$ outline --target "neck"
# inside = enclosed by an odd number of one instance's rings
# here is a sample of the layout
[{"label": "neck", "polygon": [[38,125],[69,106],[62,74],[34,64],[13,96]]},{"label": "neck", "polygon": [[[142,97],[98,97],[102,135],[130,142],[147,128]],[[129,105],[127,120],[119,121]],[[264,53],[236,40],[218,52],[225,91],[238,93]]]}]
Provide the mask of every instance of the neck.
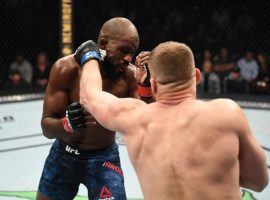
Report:
[{"label": "neck", "polygon": [[185,85],[174,83],[169,83],[171,84],[162,85],[158,84],[157,87],[157,92],[155,96],[155,97],[157,101],[158,102],[165,105],[175,105],[183,102],[187,100],[195,100],[196,98],[196,85],[191,83],[185,84]]}]

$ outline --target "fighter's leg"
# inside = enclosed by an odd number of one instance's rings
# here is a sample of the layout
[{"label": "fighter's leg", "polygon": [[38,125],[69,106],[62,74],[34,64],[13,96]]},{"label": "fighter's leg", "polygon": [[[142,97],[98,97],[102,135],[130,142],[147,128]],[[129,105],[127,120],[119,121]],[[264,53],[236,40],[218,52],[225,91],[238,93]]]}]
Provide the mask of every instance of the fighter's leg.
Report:
[{"label": "fighter's leg", "polygon": [[121,168],[119,155],[118,148],[115,146],[109,154],[105,155],[101,155],[96,159],[89,163],[88,167],[88,171],[92,171],[92,173],[87,176],[85,183],[88,189],[89,200],[99,200],[103,199],[112,200],[126,200],[126,194],[124,184],[124,180],[123,173]]},{"label": "fighter's leg", "polygon": [[110,200],[127,200],[126,196],[124,184],[124,179],[120,164],[120,162],[109,161],[105,161],[107,162],[99,163],[99,166],[95,171],[93,178],[96,181],[92,181],[93,185],[91,188],[88,188],[88,192],[89,198],[91,200],[99,200],[103,199]]},{"label": "fighter's leg", "polygon": [[46,160],[40,181],[38,189],[37,200],[55,200],[53,199],[62,200],[72,200],[77,194],[80,182],[81,176],[78,172],[81,172],[78,162],[70,156],[64,154],[58,150],[57,140],[51,149],[50,153]]}]

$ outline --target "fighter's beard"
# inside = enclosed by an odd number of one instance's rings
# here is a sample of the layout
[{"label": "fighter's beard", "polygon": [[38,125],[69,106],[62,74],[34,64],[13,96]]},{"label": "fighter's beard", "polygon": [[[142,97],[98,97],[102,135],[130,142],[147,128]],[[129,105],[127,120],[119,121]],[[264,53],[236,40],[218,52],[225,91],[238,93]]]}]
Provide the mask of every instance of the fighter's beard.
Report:
[{"label": "fighter's beard", "polygon": [[104,73],[104,75],[109,77],[113,79],[119,79],[123,73],[121,72],[116,72],[116,67],[109,62],[109,61],[105,59],[103,62],[102,69],[102,70]]}]

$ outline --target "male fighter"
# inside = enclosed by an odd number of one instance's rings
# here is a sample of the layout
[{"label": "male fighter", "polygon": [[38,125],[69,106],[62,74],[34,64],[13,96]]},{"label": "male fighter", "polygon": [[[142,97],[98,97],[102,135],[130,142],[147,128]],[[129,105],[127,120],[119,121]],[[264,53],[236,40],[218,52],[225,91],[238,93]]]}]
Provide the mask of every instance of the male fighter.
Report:
[{"label": "male fighter", "polygon": [[[79,86],[81,74],[81,66],[76,62],[77,57],[73,55],[69,55],[58,60],[53,66],[50,75],[48,86],[45,95],[43,113],[41,122],[43,133],[49,139],[56,139],[47,158],[39,184],[37,200],[46,199],[69,200],[75,198],[80,183],[83,183],[88,189],[89,199],[112,199],[121,200],[126,199],[123,176],[121,169],[119,157],[118,147],[115,143],[115,132],[109,130],[103,127],[95,121],[91,115],[82,108],[79,102]],[[127,68],[139,44],[139,37],[136,27],[128,19],[122,18],[113,18],[102,25],[98,39],[98,44],[99,48],[105,50],[107,54],[102,64],[102,69],[103,89],[119,97],[139,97],[138,93],[146,99],[149,98],[142,88],[137,94],[137,84],[132,71]],[[145,55],[141,55],[139,64],[144,65]],[[92,57],[97,57],[102,58],[97,54],[93,54]]]},{"label": "male fighter", "polygon": [[[185,200],[215,200],[220,199],[241,200],[240,187],[244,187],[258,192],[263,190],[268,182],[268,174],[264,152],[253,136],[243,112],[235,102],[227,99],[218,99],[207,102],[196,100],[196,84],[200,79],[200,72],[195,67],[193,54],[189,47],[183,44],[175,42],[167,42],[159,45],[151,52],[148,64],[151,76],[151,86],[156,102],[149,104],[139,100],[128,98],[118,98],[102,90],[103,84],[100,76],[98,59],[87,59],[82,61],[83,69],[81,80],[80,96],[82,105],[95,117],[100,124],[109,129],[123,133],[131,161],[138,176],[145,199],[150,200],[178,199]],[[96,46],[93,41],[92,48],[80,49],[77,53],[78,57],[83,57],[86,52],[96,51]]]}]

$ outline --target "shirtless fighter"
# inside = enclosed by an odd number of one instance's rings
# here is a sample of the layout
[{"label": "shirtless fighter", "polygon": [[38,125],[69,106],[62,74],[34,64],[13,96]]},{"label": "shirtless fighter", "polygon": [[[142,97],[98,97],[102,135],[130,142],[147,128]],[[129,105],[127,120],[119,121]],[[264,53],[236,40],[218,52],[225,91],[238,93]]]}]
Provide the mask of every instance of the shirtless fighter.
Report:
[{"label": "shirtless fighter", "polygon": [[[147,104],[139,100],[128,98],[118,98],[102,90],[102,83],[97,60],[82,61],[83,68],[80,95],[82,105],[95,117],[100,124],[109,129],[123,133],[131,161],[138,176],[144,196],[146,200],[199,200],[215,200],[222,199],[241,200],[240,187],[244,187],[258,192],[263,190],[268,182],[268,174],[264,152],[252,134],[244,114],[240,107],[233,101],[226,99],[218,99],[207,102],[196,100],[196,84],[200,79],[200,72],[195,67],[193,54],[189,47],[183,44],[175,42],[167,42],[159,45],[151,52],[148,64],[151,76],[151,87],[156,103]],[[86,51],[77,51],[78,57],[83,57]],[[95,51],[95,43],[92,48],[86,50]]]},{"label": "shirtless fighter", "polygon": [[[37,199],[72,200],[76,195],[81,182],[88,188],[88,193],[89,199],[110,199],[121,200],[126,199],[123,176],[120,164],[118,147],[115,143],[115,132],[104,128],[94,120],[92,116],[82,108],[79,102],[79,86],[82,68],[78,64],[74,55],[69,55],[58,60],[53,66],[50,75],[48,86],[45,94],[42,120],[41,122],[43,133],[49,139],[56,139],[46,160],[45,164],[39,185]],[[137,82],[132,71],[127,69],[133,55],[139,44],[139,37],[136,27],[128,19],[122,18],[113,18],[102,25],[98,39],[98,45],[100,49],[106,50],[107,55],[102,64],[102,69],[103,89],[113,94],[118,97],[139,97],[137,91]],[[97,53],[89,56],[92,57],[100,56]],[[145,60],[143,55],[141,60]],[[148,99],[147,94],[144,99]],[[87,42],[83,45],[87,46]]]}]

